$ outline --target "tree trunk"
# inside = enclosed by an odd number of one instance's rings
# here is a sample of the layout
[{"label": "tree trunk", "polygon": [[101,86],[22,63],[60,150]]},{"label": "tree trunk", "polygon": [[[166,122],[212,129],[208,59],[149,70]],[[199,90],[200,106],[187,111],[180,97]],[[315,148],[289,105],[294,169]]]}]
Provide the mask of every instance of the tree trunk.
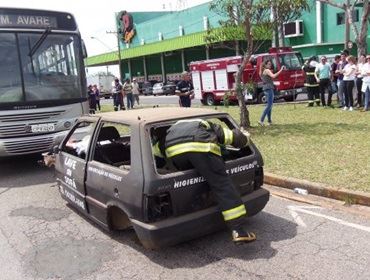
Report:
[{"label": "tree trunk", "polygon": [[366,55],[367,51],[367,45],[368,25],[368,18],[370,13],[370,9],[369,0],[365,0],[363,4],[363,9],[361,18],[361,22],[360,31],[357,38],[356,39],[358,56],[362,55],[362,54]]},{"label": "tree trunk", "polygon": [[278,33],[279,43],[279,47],[283,47],[285,46],[284,37],[284,32],[283,23],[279,23],[278,26]]},{"label": "tree trunk", "polygon": [[[272,42],[272,47],[279,47],[278,40],[278,33],[276,24],[273,24],[273,32],[272,37],[273,35]],[[274,22],[276,21],[276,7],[274,3],[272,1],[271,14],[271,21]]]},{"label": "tree trunk", "polygon": [[252,16],[250,14],[251,9],[253,4],[253,0],[244,0],[243,2],[245,9],[246,13],[244,16],[244,30],[246,35],[246,39],[247,49],[243,57],[241,65],[237,72],[236,79],[236,90],[238,102],[240,113],[240,126],[243,128],[250,128],[250,123],[249,112],[247,107],[245,101],[243,93],[243,88],[241,85],[242,79],[242,75],[246,65],[249,61],[253,51],[253,37],[251,31],[251,20]]}]

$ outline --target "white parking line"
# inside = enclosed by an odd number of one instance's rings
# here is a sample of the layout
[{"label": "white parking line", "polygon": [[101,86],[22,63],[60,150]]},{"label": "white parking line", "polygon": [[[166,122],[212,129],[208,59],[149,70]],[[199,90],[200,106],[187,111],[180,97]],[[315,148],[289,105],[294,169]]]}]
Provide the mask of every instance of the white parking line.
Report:
[{"label": "white parking line", "polygon": [[326,219],[339,224],[357,229],[368,232],[370,233],[370,227],[365,226],[348,222],[337,218],[326,215],[308,210],[306,209],[322,209],[321,207],[313,206],[299,206],[291,205],[287,207],[290,214],[291,214],[294,220],[298,225],[303,227],[307,227],[307,226],[297,212],[299,212],[315,216]]}]

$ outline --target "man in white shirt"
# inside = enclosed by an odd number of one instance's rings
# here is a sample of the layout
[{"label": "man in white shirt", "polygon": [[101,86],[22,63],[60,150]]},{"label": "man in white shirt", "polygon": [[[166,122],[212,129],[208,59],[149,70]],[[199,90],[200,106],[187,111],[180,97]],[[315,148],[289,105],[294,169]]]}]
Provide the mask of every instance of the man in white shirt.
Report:
[{"label": "man in white shirt", "polygon": [[132,83],[132,91],[134,99],[134,104],[136,100],[136,102],[139,106],[140,105],[139,101],[139,97],[140,91],[139,85],[136,78],[133,78]]}]

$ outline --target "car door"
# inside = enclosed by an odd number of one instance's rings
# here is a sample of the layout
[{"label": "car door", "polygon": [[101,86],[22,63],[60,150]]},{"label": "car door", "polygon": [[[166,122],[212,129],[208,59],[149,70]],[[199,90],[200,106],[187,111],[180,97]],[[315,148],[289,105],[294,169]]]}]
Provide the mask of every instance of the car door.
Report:
[{"label": "car door", "polygon": [[85,198],[86,193],[85,190],[85,182],[86,164],[90,149],[89,147],[96,126],[96,122],[91,120],[82,120],[77,122],[63,142],[60,147],[60,151],[56,157],[55,169],[60,192],[63,198],[67,200],[72,205],[79,210],[88,214]]},{"label": "car door", "polygon": [[87,164],[86,190],[87,194],[86,199],[91,216],[101,223],[107,225],[108,212],[110,206],[114,206],[119,208],[129,216],[134,213],[131,210],[135,204],[137,208],[141,203],[141,194],[143,185],[143,181],[140,160],[140,150],[131,147],[133,138],[131,126],[122,123],[102,121],[97,130],[95,139],[92,145],[91,159]]}]

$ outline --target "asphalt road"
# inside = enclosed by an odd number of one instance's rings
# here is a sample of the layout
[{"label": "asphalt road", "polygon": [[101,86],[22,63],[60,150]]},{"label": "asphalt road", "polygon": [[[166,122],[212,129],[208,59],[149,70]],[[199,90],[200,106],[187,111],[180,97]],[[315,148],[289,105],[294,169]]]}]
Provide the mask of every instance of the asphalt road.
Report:
[{"label": "asphalt road", "polygon": [[33,279],[236,279],[370,279],[370,219],[347,211],[331,209],[325,206],[318,207],[273,196],[264,211],[248,220],[248,228],[256,232],[258,240],[250,244],[236,245],[231,243],[229,234],[226,230],[176,246],[155,251],[145,249],[138,243],[133,231],[112,234],[105,232],[69,207],[60,197],[54,182],[53,170],[37,166],[35,157],[0,160],[0,280]]}]

